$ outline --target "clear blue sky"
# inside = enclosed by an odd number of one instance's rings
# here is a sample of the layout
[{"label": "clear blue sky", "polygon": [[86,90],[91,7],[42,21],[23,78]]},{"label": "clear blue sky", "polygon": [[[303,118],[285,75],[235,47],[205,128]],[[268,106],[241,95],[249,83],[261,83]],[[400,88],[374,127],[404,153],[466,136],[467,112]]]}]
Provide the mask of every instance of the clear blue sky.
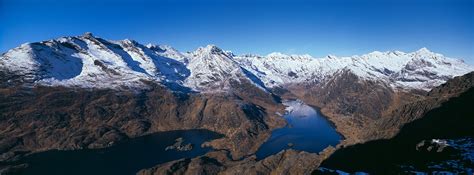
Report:
[{"label": "clear blue sky", "polygon": [[61,0],[0,0],[0,53],[24,43],[52,39],[62,36],[81,35],[85,32],[89,31],[100,37],[115,40],[128,38],[144,43],[168,44],[182,51],[189,51],[208,44],[215,44],[224,49],[233,51],[238,54],[247,53],[267,54],[274,51],[293,54],[308,54],[319,57],[331,54],[342,56],[367,53],[376,50],[384,51],[390,50],[413,51],[425,47],[451,57],[461,58],[474,65],[474,0],[394,0],[390,1],[376,0],[349,1],[337,0],[310,1],[300,0],[275,1],[265,0],[221,0],[198,0],[194,1],[186,0],[151,1],[145,0],[107,0],[103,1],[93,0],[75,0],[71,1]]}]

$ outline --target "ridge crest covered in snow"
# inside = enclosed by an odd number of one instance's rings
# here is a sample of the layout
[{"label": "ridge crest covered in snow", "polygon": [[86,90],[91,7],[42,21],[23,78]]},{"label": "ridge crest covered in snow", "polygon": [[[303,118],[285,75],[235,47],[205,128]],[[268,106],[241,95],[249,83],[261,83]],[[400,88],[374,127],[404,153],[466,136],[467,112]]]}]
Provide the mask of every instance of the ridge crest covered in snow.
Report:
[{"label": "ridge crest covered in snow", "polygon": [[459,76],[474,70],[473,66],[467,65],[464,61],[447,57],[424,48],[408,53],[397,51],[380,52],[376,51],[361,56],[341,57],[330,55],[323,58],[315,58],[309,55],[289,55],[277,52],[262,56],[251,54],[237,55],[213,45],[199,48],[192,52],[182,53],[170,46],[149,44],[143,45],[133,40],[110,41],[95,36],[88,32],[81,36],[69,37],[63,37],[53,40],[23,44],[0,55],[0,70],[4,70],[29,77],[37,84],[52,86],[68,86],[98,88],[118,88],[122,87],[141,88],[146,87],[144,81],[153,81],[169,87],[174,90],[215,91],[226,90],[230,88],[230,82],[240,82],[246,80],[258,87],[263,89],[295,83],[322,82],[342,70],[348,70],[364,80],[370,80],[384,82],[396,89],[417,89],[428,90],[443,83],[454,76]]}]

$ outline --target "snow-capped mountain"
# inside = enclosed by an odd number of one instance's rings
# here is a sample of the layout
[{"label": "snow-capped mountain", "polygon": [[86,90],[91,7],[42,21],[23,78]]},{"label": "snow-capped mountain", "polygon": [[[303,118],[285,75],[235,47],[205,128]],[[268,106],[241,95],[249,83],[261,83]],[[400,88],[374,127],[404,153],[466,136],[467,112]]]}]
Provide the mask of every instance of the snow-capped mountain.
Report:
[{"label": "snow-capped mountain", "polygon": [[89,33],[84,34],[86,35],[74,37],[65,37],[54,40],[24,44],[3,54],[0,59],[0,68],[20,74],[28,75],[39,84],[57,86],[55,85],[67,86],[90,87],[108,87],[113,88],[125,86],[130,87],[139,87],[143,85],[142,80],[155,81],[162,82],[163,84],[172,83],[182,84],[181,82],[189,75],[189,71],[182,62],[161,55],[170,55],[167,50],[158,52],[131,40],[113,41],[109,41],[95,37]]},{"label": "snow-capped mountain", "polygon": [[241,68],[238,63],[233,60],[231,53],[227,53],[217,47],[213,45],[208,45],[208,46],[199,48],[195,51],[188,54],[190,60],[187,66],[191,71],[191,75],[185,80],[185,85],[194,89],[201,90],[212,88],[213,89],[228,89],[230,84],[229,83],[230,80],[239,80],[245,76],[242,72]]},{"label": "snow-capped mountain", "polygon": [[252,82],[250,72],[242,70],[238,63],[233,60],[233,56],[230,52],[226,52],[215,46],[211,45],[200,48],[193,52],[183,54],[170,46],[149,44],[145,46],[131,40],[110,41],[95,37],[90,32],[82,36],[70,37],[64,37],[54,40],[24,44],[3,54],[0,59],[0,68],[24,75],[29,75],[36,83],[44,85],[61,86],[93,87],[98,88],[118,88],[123,87],[146,88],[143,80],[158,82],[173,89],[190,88],[196,91],[221,90],[228,89],[230,80],[238,82],[244,78]]},{"label": "snow-capped mountain", "polygon": [[230,89],[230,81],[239,82],[245,80],[265,90],[265,87],[283,86],[287,84],[312,82],[323,83],[339,71],[348,69],[362,80],[372,80],[386,83],[394,88],[427,90],[444,82],[452,77],[462,75],[474,70],[473,66],[467,65],[463,61],[446,57],[440,54],[434,53],[425,48],[409,53],[397,51],[383,52],[373,52],[362,56],[338,57],[332,55],[322,58],[314,58],[308,55],[287,55],[280,53],[273,53],[266,56],[252,55],[243,55],[237,56],[228,51],[224,51],[213,45],[199,48],[192,52],[182,53],[169,46],[149,44],[145,46],[132,40],[110,41],[96,37],[89,32],[82,36],[64,37],[53,40],[24,44],[1,55],[0,60],[0,69],[22,75],[38,84],[54,86],[66,86],[104,88],[119,88],[123,87],[146,88],[145,81],[151,81],[159,83],[175,90],[190,89],[197,91],[217,91]]}]

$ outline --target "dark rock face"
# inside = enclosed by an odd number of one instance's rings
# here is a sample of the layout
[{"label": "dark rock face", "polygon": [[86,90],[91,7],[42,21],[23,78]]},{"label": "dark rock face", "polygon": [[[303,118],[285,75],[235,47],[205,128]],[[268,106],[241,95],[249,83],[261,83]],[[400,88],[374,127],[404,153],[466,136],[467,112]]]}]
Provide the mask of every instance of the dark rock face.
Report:
[{"label": "dark rock face", "polygon": [[104,71],[110,74],[116,75],[120,75],[119,73],[112,69],[110,69],[106,66],[100,61],[99,60],[95,60],[94,63],[94,65],[98,66]]},{"label": "dark rock face", "polygon": [[422,117],[432,110],[441,106],[441,104],[449,100],[453,97],[456,97],[474,87],[474,71],[463,76],[456,77],[437,87],[431,90],[427,95],[423,97],[406,104],[399,106],[388,116],[381,120],[377,121],[376,126],[378,130],[371,133],[367,137],[372,139],[379,138],[388,138],[393,137],[404,124],[411,122]]}]

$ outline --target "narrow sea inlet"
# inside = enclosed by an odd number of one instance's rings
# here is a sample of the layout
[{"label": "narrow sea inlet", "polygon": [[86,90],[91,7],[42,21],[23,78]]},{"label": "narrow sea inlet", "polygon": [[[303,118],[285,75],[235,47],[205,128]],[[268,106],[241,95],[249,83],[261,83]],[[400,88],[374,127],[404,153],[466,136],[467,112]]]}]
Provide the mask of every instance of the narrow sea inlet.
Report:
[{"label": "narrow sea inlet", "polygon": [[[123,142],[111,147],[102,149],[90,149],[66,151],[49,151],[30,155],[17,163],[29,163],[28,167],[21,172],[21,174],[27,174],[70,175],[75,174],[79,175],[92,174],[134,174],[142,169],[151,167],[161,163],[183,158],[190,158],[202,155],[211,150],[211,148],[202,148],[201,144],[207,141],[219,138],[222,135],[206,130],[181,130],[177,131],[161,132],[132,139]],[[166,150],[167,146],[175,144],[177,138],[181,138],[185,144],[193,144],[192,150],[181,151],[174,149],[170,150]]]},{"label": "narrow sea inlet", "polygon": [[318,153],[330,145],[335,146],[341,141],[341,136],[336,131],[334,127],[322,115],[318,110],[306,104],[299,100],[295,100],[291,101],[285,101],[283,104],[287,106],[285,115],[283,116],[289,124],[283,128],[280,128],[273,131],[271,136],[259,149],[256,154],[258,159],[262,159],[269,156],[277,153],[282,150],[291,148],[294,149],[314,153]]}]

